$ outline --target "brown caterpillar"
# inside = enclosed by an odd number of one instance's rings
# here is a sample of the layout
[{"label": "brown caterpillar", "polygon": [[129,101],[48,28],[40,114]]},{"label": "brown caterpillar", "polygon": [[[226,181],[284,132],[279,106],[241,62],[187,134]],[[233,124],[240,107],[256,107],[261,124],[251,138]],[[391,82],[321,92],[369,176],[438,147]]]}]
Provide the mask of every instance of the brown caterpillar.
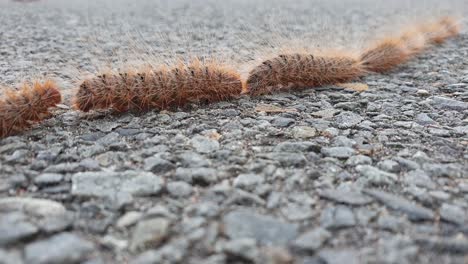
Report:
[{"label": "brown caterpillar", "polygon": [[456,36],[460,33],[461,27],[457,20],[451,17],[443,17],[438,21],[421,27],[421,31],[425,34],[428,41],[434,44],[442,44],[448,39]]},{"label": "brown caterpillar", "polygon": [[424,25],[417,29],[409,30],[397,37],[384,39],[362,53],[360,59],[367,70],[380,73],[386,72],[393,69],[423,51],[429,43],[440,44],[444,42],[449,38],[458,35],[460,31],[460,26],[455,20],[449,17],[444,17],[437,22],[428,25]]},{"label": "brown caterpillar", "polygon": [[246,82],[246,87],[247,91],[250,95],[255,96],[293,88],[297,88],[301,89],[305,88],[345,82],[355,79],[365,74],[365,70],[360,62],[350,57],[330,56],[315,56],[311,54],[306,54],[296,53],[294,54],[284,54],[265,61],[251,70]]},{"label": "brown caterpillar", "polygon": [[0,137],[3,137],[15,134],[29,128],[33,123],[38,122],[46,118],[50,115],[48,109],[55,106],[61,102],[61,95],[55,83],[47,79],[44,83],[36,82],[31,86],[27,84],[24,84],[21,90],[17,92],[7,91],[1,101],[0,99]]},{"label": "brown caterpillar", "polygon": [[110,73],[100,75],[82,82],[74,100],[75,107],[82,111],[86,112],[92,109],[104,109],[111,108],[118,112],[133,110],[142,111],[152,109],[159,110],[183,106],[191,102],[210,103],[232,99],[242,93],[242,83],[239,74],[217,63],[196,60],[188,64],[179,63],[176,67],[171,68],[163,67],[154,70],[150,69],[140,72]]}]

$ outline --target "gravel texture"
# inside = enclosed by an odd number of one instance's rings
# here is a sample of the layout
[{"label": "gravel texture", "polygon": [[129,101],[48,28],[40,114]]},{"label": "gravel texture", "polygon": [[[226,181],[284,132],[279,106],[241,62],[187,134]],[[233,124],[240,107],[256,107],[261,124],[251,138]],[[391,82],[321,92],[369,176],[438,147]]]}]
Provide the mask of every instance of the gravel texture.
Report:
[{"label": "gravel texture", "polygon": [[[206,106],[192,106],[174,111],[113,115],[104,112],[85,114],[68,109],[68,101],[79,79],[107,63],[138,59],[157,61],[175,55],[212,55],[246,62],[280,36],[314,40],[311,45],[323,44],[359,46],[372,36],[421,17],[452,10],[466,16],[467,3],[462,1],[426,1],[409,4],[404,1],[301,1],[168,1],[33,1],[29,3],[0,0],[0,81],[11,86],[26,77],[48,74],[59,80],[67,99],[51,119],[23,134],[0,140],[0,263],[277,263],[466,263],[468,259],[468,38],[467,32],[441,46],[435,47],[392,73],[368,76],[359,81],[368,85],[370,90],[359,93],[332,86],[254,98],[242,97],[238,100]],[[260,109],[276,109],[268,113]]]}]

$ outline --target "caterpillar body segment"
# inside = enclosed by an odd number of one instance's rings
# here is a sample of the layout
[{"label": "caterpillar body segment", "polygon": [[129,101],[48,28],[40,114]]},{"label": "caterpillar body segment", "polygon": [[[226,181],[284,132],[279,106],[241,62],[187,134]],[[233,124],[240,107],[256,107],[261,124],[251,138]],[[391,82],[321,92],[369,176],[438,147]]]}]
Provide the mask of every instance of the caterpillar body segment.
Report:
[{"label": "caterpillar body segment", "polygon": [[247,79],[246,84],[247,92],[251,95],[255,96],[293,88],[300,89],[338,83],[347,82],[364,75],[365,71],[360,62],[350,57],[315,56],[312,54],[298,53],[292,54],[283,54],[273,58],[266,60],[251,70]]},{"label": "caterpillar body segment", "polygon": [[12,135],[23,131],[29,128],[33,124],[41,121],[50,116],[49,108],[54,107],[61,102],[61,94],[56,84],[53,81],[47,80],[42,83],[35,82],[31,85],[27,84],[23,84],[23,86],[18,92],[7,91],[4,96],[4,98],[0,100],[0,138]]}]

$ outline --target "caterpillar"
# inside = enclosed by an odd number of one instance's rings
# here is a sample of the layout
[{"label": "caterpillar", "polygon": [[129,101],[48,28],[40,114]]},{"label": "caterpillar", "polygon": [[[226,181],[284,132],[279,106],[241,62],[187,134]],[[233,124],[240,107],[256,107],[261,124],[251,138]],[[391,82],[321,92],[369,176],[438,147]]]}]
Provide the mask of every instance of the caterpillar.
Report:
[{"label": "caterpillar", "polygon": [[266,60],[251,70],[246,81],[246,89],[248,94],[255,96],[271,93],[292,88],[304,88],[346,82],[357,78],[365,74],[365,70],[360,62],[352,57],[340,56],[314,56],[313,54],[301,53],[296,53],[292,54],[283,54],[273,58]]},{"label": "caterpillar", "polygon": [[36,81],[31,85],[25,83],[20,90],[16,92],[10,91],[6,91],[3,99],[0,100],[0,137],[4,137],[12,135],[25,130],[33,124],[38,122],[46,118],[50,115],[49,108],[53,107],[61,102],[61,94],[56,84],[52,80],[47,80],[42,83]]},{"label": "caterpillar", "polygon": [[379,73],[383,73],[391,70],[404,63],[424,50],[428,44],[440,44],[444,42],[449,38],[458,35],[460,31],[460,26],[455,20],[449,17],[444,17],[437,22],[422,26],[418,29],[409,30],[396,37],[383,39],[373,46],[362,53],[360,59],[366,69],[366,70]]},{"label": "caterpillar", "polygon": [[421,31],[425,34],[428,41],[434,44],[443,44],[446,40],[459,34],[461,29],[460,25],[457,20],[451,17],[443,17],[438,21],[421,27]]},{"label": "caterpillar", "polygon": [[108,73],[84,80],[80,86],[74,100],[75,107],[82,111],[87,112],[93,109],[106,109],[110,108],[117,112],[123,112],[131,110],[142,111],[153,109],[160,110],[183,106],[191,102],[210,103],[232,99],[241,94],[242,90],[242,84],[240,76],[237,72],[215,62],[203,62],[199,60],[194,60],[188,64],[180,63],[173,67],[162,67],[138,72]]}]

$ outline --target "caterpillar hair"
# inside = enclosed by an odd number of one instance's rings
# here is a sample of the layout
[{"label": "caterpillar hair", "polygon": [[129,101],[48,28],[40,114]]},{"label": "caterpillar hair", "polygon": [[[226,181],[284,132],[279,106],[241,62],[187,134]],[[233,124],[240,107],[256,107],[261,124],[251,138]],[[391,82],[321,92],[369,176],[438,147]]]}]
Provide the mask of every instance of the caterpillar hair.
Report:
[{"label": "caterpillar hair", "polygon": [[240,95],[242,91],[242,82],[238,73],[224,66],[214,62],[203,62],[199,60],[194,60],[189,63],[179,63],[173,67],[161,67],[157,69],[148,69],[138,72],[129,71],[122,73],[108,73],[84,80],[80,86],[74,100],[74,104],[77,109],[85,112],[95,109],[106,109],[110,108],[117,112],[123,112],[131,110],[142,111],[153,109],[159,110],[185,106],[189,103],[209,103],[228,100]]},{"label": "caterpillar hair", "polygon": [[418,29],[412,29],[405,32],[399,36],[391,38],[385,38],[363,52],[360,59],[366,70],[381,73],[389,71],[404,63],[414,56],[422,52],[427,46],[427,44],[440,44],[444,42],[449,38],[458,35],[460,31],[460,25],[453,19],[449,17],[444,17],[437,22],[422,26]]},{"label": "caterpillar hair", "polygon": [[360,57],[360,61],[361,61],[364,68],[369,71],[380,73],[386,72],[393,69],[399,65],[405,62],[409,59],[411,53],[410,50],[400,38],[388,38],[378,42],[377,44],[363,52]]},{"label": "caterpillar hair", "polygon": [[55,83],[51,80],[47,80],[43,83],[35,82],[32,85],[24,84],[20,91],[15,92],[11,91],[6,91],[3,99],[0,100],[0,137],[6,137],[17,133],[23,131],[28,128],[34,123],[36,123],[46,118],[50,115],[49,108],[53,107],[61,102],[61,95]]},{"label": "caterpillar hair", "polygon": [[311,54],[303,53],[295,53],[293,54],[283,54],[271,59],[266,60],[251,70],[246,81],[246,89],[248,94],[256,96],[293,88],[298,89],[347,82],[357,78],[365,74],[365,70],[360,62],[352,57],[342,56],[315,56]]},{"label": "caterpillar hair", "polygon": [[456,36],[460,33],[461,27],[460,23],[455,19],[451,17],[443,17],[438,21],[421,27],[421,31],[425,34],[428,41],[434,44],[440,44],[444,43],[448,39]]}]

